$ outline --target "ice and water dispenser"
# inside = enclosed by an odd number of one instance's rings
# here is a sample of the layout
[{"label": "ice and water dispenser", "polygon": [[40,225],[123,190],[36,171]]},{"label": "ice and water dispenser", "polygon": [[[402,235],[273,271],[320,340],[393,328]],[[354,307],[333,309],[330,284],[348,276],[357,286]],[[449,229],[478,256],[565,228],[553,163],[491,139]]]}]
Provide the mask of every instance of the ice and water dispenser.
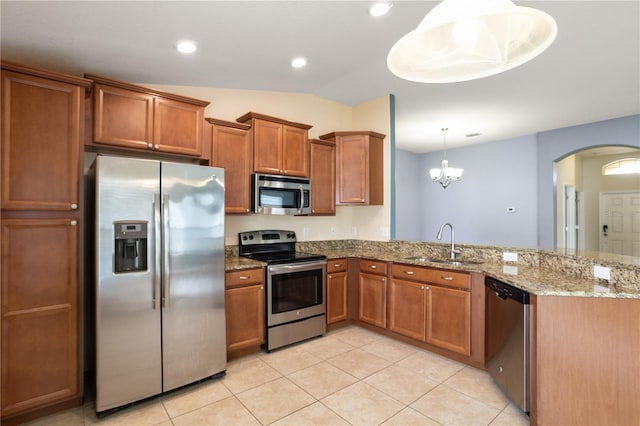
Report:
[{"label": "ice and water dispenser", "polygon": [[121,273],[147,271],[147,242],[148,238],[147,231],[147,221],[119,221],[114,223],[115,247],[115,256],[114,273]]}]

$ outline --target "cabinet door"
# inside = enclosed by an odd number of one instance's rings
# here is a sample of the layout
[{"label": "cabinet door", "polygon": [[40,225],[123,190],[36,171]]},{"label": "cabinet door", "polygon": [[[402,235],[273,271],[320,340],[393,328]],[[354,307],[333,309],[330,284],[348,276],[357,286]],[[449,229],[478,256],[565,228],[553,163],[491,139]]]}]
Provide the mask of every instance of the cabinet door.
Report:
[{"label": "cabinet door", "polygon": [[198,157],[202,155],[203,124],[204,116],[204,108],[169,99],[155,98],[154,103],[153,141],[154,149],[163,152],[182,154]]},{"label": "cabinet door", "polygon": [[99,143],[124,147],[144,149],[153,149],[153,116],[154,100],[153,96],[137,92],[95,83],[94,88],[94,142]]},{"label": "cabinet door", "polygon": [[341,271],[328,274],[327,285],[327,324],[342,321],[348,319],[348,306],[347,302],[348,298],[348,288],[347,279],[348,275],[346,271]]},{"label": "cabinet door", "polygon": [[386,328],[387,289],[387,281],[385,276],[370,274],[361,272],[359,275],[359,320],[365,322],[375,325],[379,327]]},{"label": "cabinet door", "polygon": [[2,71],[2,102],[1,123],[2,127],[1,142],[2,209],[21,210],[73,210],[78,208],[78,199],[80,124],[84,89],[74,85],[9,71]]},{"label": "cabinet door", "polygon": [[264,294],[264,286],[261,284],[244,287],[232,288],[226,290],[226,310],[227,350],[232,351],[264,343],[265,324],[264,313],[264,307],[265,303]]},{"label": "cabinet door", "polygon": [[308,134],[307,130],[285,125],[283,129],[283,174],[290,176],[309,177],[309,149]]},{"label": "cabinet door", "polygon": [[251,200],[251,175],[252,171],[251,158],[252,150],[251,139],[249,131],[216,125],[213,125],[212,146],[212,166],[225,168],[225,214],[245,214],[250,212]]},{"label": "cabinet door", "polygon": [[453,289],[432,285],[428,285],[427,298],[427,327],[426,342],[464,355],[470,356],[470,295],[468,291]]},{"label": "cabinet door", "polygon": [[254,144],[254,172],[283,175],[282,163],[283,153],[282,136],[283,138],[283,126],[280,124],[258,119],[253,120]]},{"label": "cabinet door", "polygon": [[2,416],[8,416],[81,395],[82,364],[79,355],[79,324],[77,255],[78,227],[75,221],[64,219],[10,219],[2,221],[2,272],[1,283],[2,299],[1,366],[2,382]]},{"label": "cabinet door", "polygon": [[335,193],[336,177],[335,154],[335,146],[316,143],[312,143],[310,149],[311,149],[310,160],[310,175],[312,183],[312,197],[311,202],[312,214],[317,215],[335,215]]},{"label": "cabinet door", "polygon": [[367,137],[363,135],[339,136],[336,141],[337,151],[337,171],[338,175],[337,190],[337,202],[340,204],[364,204],[368,202],[369,182],[369,166],[368,168],[369,157]]},{"label": "cabinet door", "polygon": [[393,279],[392,278],[390,288],[389,310],[390,320],[389,329],[400,334],[423,341],[425,341],[426,335],[426,287],[424,283]]}]

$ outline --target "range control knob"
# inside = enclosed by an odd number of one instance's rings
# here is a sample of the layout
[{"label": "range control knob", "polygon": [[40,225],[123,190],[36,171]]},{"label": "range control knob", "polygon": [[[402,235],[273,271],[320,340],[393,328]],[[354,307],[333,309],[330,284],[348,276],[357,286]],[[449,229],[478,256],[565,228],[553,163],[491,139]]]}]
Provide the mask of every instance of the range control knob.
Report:
[{"label": "range control knob", "polygon": [[245,234],[243,237],[242,235],[242,240],[245,241],[247,240],[247,236]]}]

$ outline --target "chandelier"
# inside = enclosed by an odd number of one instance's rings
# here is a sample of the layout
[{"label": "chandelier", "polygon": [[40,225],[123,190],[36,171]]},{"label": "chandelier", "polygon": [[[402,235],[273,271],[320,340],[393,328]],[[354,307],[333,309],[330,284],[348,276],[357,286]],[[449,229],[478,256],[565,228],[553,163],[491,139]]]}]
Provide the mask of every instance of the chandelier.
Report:
[{"label": "chandelier", "polygon": [[460,180],[464,171],[462,168],[455,168],[449,167],[447,158],[446,157],[446,133],[448,130],[448,128],[442,128],[443,133],[444,153],[444,158],[442,161],[441,168],[434,168],[429,171],[430,176],[433,181],[441,184],[444,189],[452,182]]},{"label": "chandelier", "polygon": [[534,58],[551,45],[557,34],[557,25],[554,19],[546,13],[536,9],[514,5],[511,0],[443,0],[430,11],[416,28],[401,38],[390,50],[387,59],[387,65],[391,72],[401,78],[421,83],[446,83],[473,80],[500,73],[518,66]]}]

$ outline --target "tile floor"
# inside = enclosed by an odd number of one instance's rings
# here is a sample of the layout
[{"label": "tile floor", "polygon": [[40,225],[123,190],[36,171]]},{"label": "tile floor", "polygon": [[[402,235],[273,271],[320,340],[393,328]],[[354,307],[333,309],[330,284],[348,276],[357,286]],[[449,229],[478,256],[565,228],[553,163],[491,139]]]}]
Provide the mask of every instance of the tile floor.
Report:
[{"label": "tile floor", "polygon": [[528,425],[528,418],[503,395],[486,372],[385,337],[356,326],[349,326],[329,333],[325,336],[272,352],[256,354],[229,362],[226,377],[188,387],[99,419],[95,417],[93,402],[35,421],[31,425],[190,425],[484,425]]}]

